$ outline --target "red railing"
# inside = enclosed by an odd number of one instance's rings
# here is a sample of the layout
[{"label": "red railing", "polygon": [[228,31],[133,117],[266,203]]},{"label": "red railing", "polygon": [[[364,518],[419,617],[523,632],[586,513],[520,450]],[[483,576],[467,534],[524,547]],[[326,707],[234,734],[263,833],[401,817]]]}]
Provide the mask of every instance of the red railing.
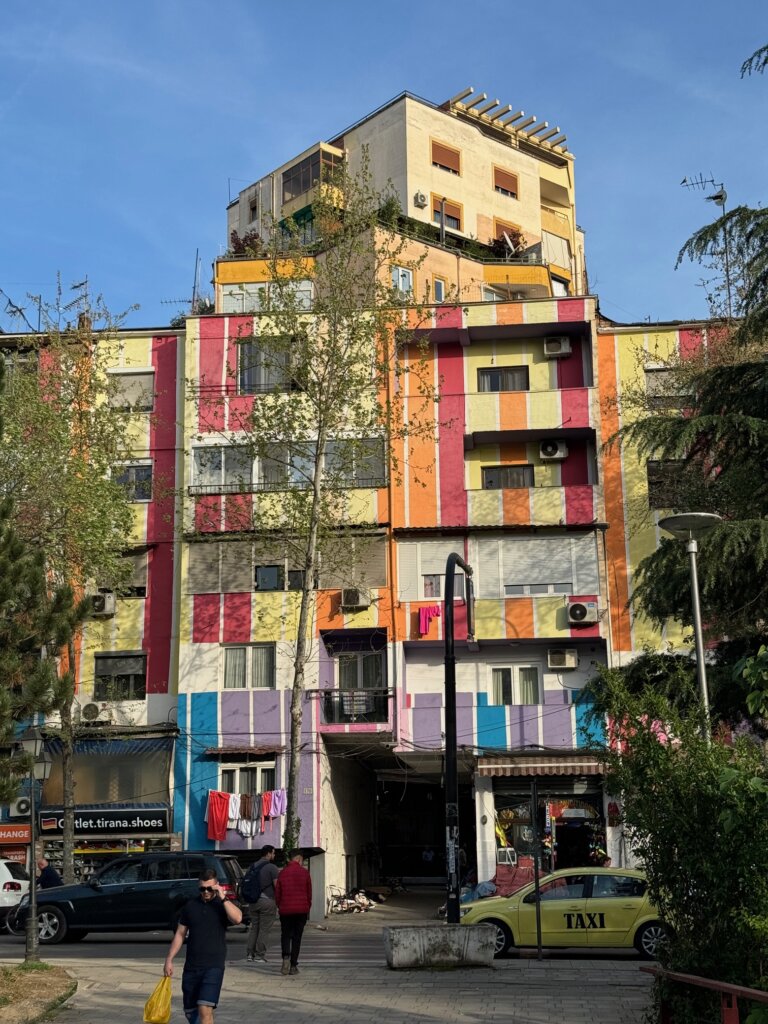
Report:
[{"label": "red railing", "polygon": [[[739,1014],[738,1003],[739,999],[768,1004],[768,992],[747,987],[726,983],[695,975],[670,971],[657,967],[641,967],[640,970],[663,980],[713,991],[720,993],[721,1017],[721,1024],[739,1024]],[[669,1004],[662,999],[661,1006],[661,1024],[674,1024]]]}]

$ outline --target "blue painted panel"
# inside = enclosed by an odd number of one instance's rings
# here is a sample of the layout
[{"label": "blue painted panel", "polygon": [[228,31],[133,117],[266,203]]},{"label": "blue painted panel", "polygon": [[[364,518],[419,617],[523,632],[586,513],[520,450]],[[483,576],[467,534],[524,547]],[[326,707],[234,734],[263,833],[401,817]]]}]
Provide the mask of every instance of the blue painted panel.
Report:
[{"label": "blue painted panel", "polygon": [[188,720],[188,699],[186,695],[179,695],[177,701],[177,721],[179,733],[175,746],[173,776],[173,831],[183,833],[187,814],[188,800],[187,775],[187,754],[189,749]]},{"label": "blue painted panel", "polygon": [[218,761],[203,754],[206,748],[218,745],[218,693],[199,693],[187,695],[191,705],[189,717],[189,741],[191,745],[190,769],[188,783],[188,830],[187,849],[214,849],[215,841],[207,839],[207,826],[204,820],[208,791],[218,787]]},{"label": "blue painted panel", "polygon": [[593,705],[591,701],[579,695],[574,701],[575,707],[576,729],[576,739],[577,747],[584,747],[594,744],[604,744],[606,740],[605,722],[599,721],[588,722],[588,718]]},{"label": "blue painted panel", "polygon": [[497,705],[477,705],[477,745],[481,748],[494,748],[507,749],[509,744],[507,734],[506,707]]}]

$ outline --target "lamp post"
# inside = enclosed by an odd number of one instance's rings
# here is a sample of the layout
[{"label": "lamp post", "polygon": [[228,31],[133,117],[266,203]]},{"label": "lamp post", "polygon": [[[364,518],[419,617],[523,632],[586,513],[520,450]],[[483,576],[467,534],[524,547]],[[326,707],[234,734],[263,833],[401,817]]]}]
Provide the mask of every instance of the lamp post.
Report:
[{"label": "lamp post", "polygon": [[34,759],[29,772],[30,796],[30,862],[29,911],[26,923],[25,962],[34,962],[39,960],[39,939],[37,915],[36,841],[37,789],[36,783],[47,779],[50,774],[51,758],[43,752],[43,736],[38,726],[30,726],[18,737],[18,742],[24,752]]},{"label": "lamp post", "polygon": [[698,684],[704,716],[703,733],[707,746],[711,744],[709,697],[707,685],[697,567],[698,540],[722,521],[722,517],[713,513],[681,513],[662,518],[659,522],[660,528],[677,539],[686,542],[686,548],[689,556],[693,619]]},{"label": "lamp post", "polygon": [[457,564],[464,570],[466,583],[467,639],[474,640],[474,595],[472,575],[473,569],[461,556],[454,552],[447,557],[445,579],[445,627],[444,631],[445,695],[445,751],[446,859],[448,886],[446,909],[446,924],[460,924],[459,839],[456,700],[456,663],[454,643],[454,590],[455,568]]}]

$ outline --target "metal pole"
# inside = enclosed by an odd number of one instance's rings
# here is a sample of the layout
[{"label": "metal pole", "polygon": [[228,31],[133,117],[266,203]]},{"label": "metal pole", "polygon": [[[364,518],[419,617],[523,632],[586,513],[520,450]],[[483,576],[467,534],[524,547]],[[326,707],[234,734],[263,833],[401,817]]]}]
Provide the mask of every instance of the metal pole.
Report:
[{"label": "metal pole", "polygon": [[697,557],[698,547],[697,540],[690,538],[687,542],[687,550],[689,555],[693,618],[697,671],[697,675],[701,702],[704,716],[703,735],[708,745],[711,745],[710,724],[710,712],[705,661],[697,569]]},{"label": "metal pole", "polygon": [[439,240],[441,246],[445,246],[445,207],[446,199],[444,196],[440,201],[440,217]]},{"label": "metal pole", "polygon": [[538,788],[537,781],[534,777],[531,783],[531,819],[533,838],[534,882],[537,942],[537,959],[542,960],[542,936],[539,877],[540,859],[538,819]]},{"label": "metal pole", "polygon": [[34,774],[34,767],[30,771],[30,783],[31,787],[30,800],[30,873],[29,896],[29,912],[26,923],[25,938],[25,962],[35,962],[39,960],[38,939],[37,902],[36,857],[36,782]]},{"label": "metal pole", "polygon": [[454,640],[454,590],[455,568],[457,564],[464,570],[467,581],[467,617],[468,637],[472,636],[472,608],[473,592],[471,584],[472,568],[456,553],[451,553],[446,562],[445,585],[445,627],[444,631],[445,669],[445,804],[447,885],[446,920],[447,924],[458,924],[460,920],[460,884],[458,859],[459,833],[456,703],[456,664]]}]

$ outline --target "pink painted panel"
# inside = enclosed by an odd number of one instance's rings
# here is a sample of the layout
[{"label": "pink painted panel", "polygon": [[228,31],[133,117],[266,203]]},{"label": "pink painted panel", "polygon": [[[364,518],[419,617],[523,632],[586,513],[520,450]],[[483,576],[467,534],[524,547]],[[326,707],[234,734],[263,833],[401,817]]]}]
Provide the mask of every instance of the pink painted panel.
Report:
[{"label": "pink painted panel", "polygon": [[571,355],[557,360],[557,376],[558,388],[563,389],[580,388],[584,386],[582,341],[580,338],[571,338]]},{"label": "pink painted panel", "polygon": [[223,632],[222,643],[246,643],[251,641],[251,593],[228,593],[223,595]]},{"label": "pink painted panel", "polygon": [[689,358],[697,354],[701,349],[703,345],[703,336],[701,330],[695,329],[685,329],[679,331],[679,347],[680,357],[683,359]]},{"label": "pink painted panel", "polygon": [[[593,637],[597,638],[601,635],[599,622],[588,626],[571,627],[570,632],[572,637],[588,638]],[[569,601],[574,602],[589,602],[598,600],[598,596],[594,594],[589,595],[573,595],[569,597]]]},{"label": "pink painted panel", "polygon": [[565,487],[565,500],[566,524],[592,523],[595,517],[594,502],[594,491],[591,485],[573,485]]},{"label": "pink painted panel", "polygon": [[557,301],[558,322],[577,321],[581,321],[585,319],[585,303],[583,299],[569,298],[564,298]]},{"label": "pink painted panel", "polygon": [[222,387],[225,382],[223,369],[224,351],[224,325],[225,321],[223,317],[200,318],[198,365],[200,394],[199,411],[199,432],[209,432],[223,430],[225,425],[224,412],[224,400]]},{"label": "pink painted panel", "polygon": [[193,604],[193,643],[220,643],[220,594],[195,594]]}]

